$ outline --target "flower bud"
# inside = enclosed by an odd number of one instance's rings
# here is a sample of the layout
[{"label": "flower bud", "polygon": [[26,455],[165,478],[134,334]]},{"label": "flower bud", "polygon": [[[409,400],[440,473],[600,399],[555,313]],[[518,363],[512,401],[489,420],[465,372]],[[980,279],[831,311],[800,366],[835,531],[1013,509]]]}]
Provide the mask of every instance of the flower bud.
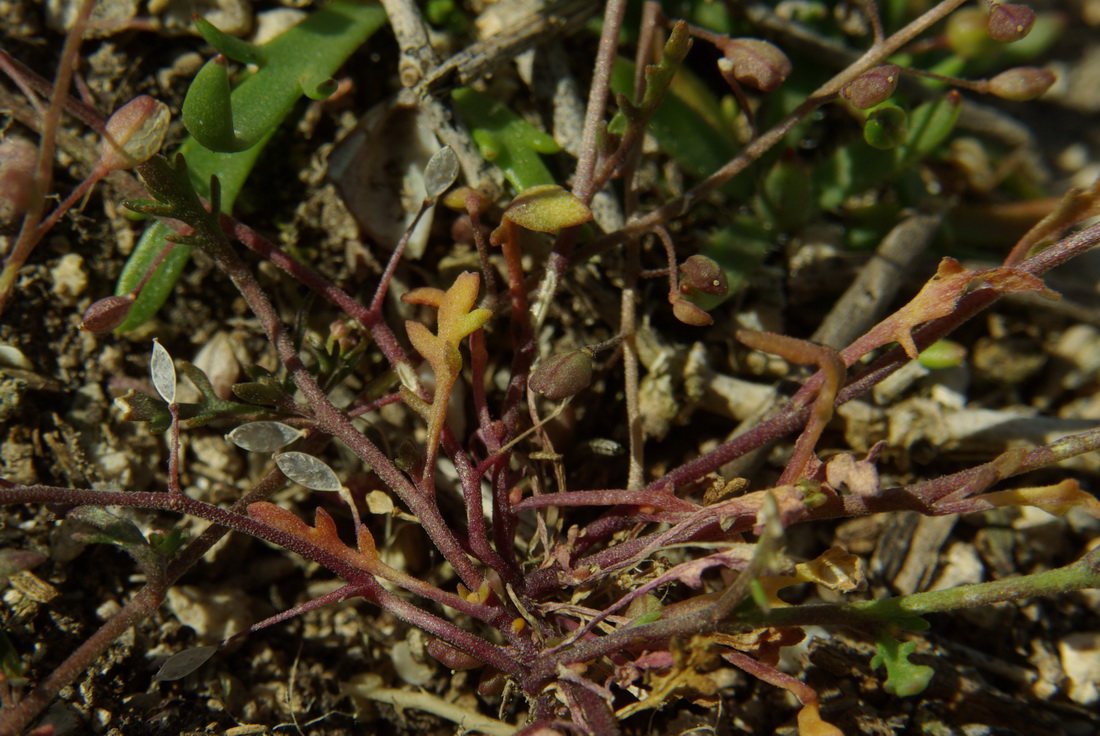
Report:
[{"label": "flower bud", "polygon": [[1001,98],[1016,101],[1028,101],[1042,96],[1057,81],[1054,73],[1046,69],[1035,67],[1017,67],[1001,73],[989,80],[989,92]]},{"label": "flower bud", "polygon": [[990,37],[988,29],[988,18],[985,13],[977,8],[963,8],[952,14],[948,19],[945,34],[948,47],[952,52],[965,59],[974,59],[985,55],[996,49],[996,45]]},{"label": "flower bud", "polygon": [[594,369],[593,354],[585,348],[551,356],[541,362],[530,376],[529,385],[532,390],[555,402],[575,395],[589,386],[592,380]]},{"label": "flower bud", "polygon": [[1010,42],[1018,40],[1027,36],[1036,19],[1033,11],[1027,6],[1020,4],[1006,4],[994,3],[991,8],[988,20],[987,30],[990,37],[994,40],[1000,42]]},{"label": "flower bud", "polygon": [[680,265],[681,291],[686,294],[697,292],[715,296],[725,296],[728,292],[728,283],[726,274],[718,264],[711,258],[700,255],[692,255]]},{"label": "flower bud", "polygon": [[41,204],[42,196],[35,176],[38,154],[37,147],[27,139],[15,135],[0,143],[0,224],[7,224]]},{"label": "flower bud", "polygon": [[107,121],[102,142],[100,164],[106,171],[130,169],[146,161],[158,152],[167,134],[170,116],[166,105],[147,95],[141,95],[114,112]]},{"label": "flower bud", "polygon": [[678,298],[671,300],[674,316],[681,322],[692,326],[701,327],[713,324],[713,318],[705,311],[696,305],[684,299]]},{"label": "flower bud", "polygon": [[135,301],[135,297],[128,295],[122,296],[110,296],[99,300],[90,305],[84,314],[80,326],[81,330],[92,333],[104,333],[115,329],[125,321]]},{"label": "flower bud", "polygon": [[875,67],[844,86],[841,91],[841,95],[859,109],[867,109],[883,102],[893,93],[897,86],[900,75],[900,67],[891,64]]},{"label": "flower bud", "polygon": [[782,50],[769,42],[759,39],[745,38],[727,40],[721,47],[725,57],[718,61],[720,72],[742,84],[764,92],[772,91],[782,84],[792,71],[792,64]]},{"label": "flower bud", "polygon": [[426,653],[450,669],[456,671],[468,670],[485,665],[483,661],[458,649],[452,645],[440,639],[430,638],[425,646]]}]

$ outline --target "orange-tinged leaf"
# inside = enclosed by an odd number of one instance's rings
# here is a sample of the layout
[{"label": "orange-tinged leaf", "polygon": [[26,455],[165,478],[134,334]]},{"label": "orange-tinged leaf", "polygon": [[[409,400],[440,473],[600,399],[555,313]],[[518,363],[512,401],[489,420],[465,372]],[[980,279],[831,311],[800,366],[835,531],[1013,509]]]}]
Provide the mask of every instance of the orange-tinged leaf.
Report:
[{"label": "orange-tinged leaf", "polygon": [[483,326],[493,314],[489,309],[479,309],[472,310],[458,321],[456,332],[461,333],[462,338],[467,336]]},{"label": "orange-tinged leaf", "polygon": [[263,523],[299,538],[306,538],[310,531],[308,524],[292,512],[273,503],[263,501],[253,503],[248,506],[249,516]]},{"label": "orange-tinged leaf", "polygon": [[977,498],[996,507],[1009,506],[1034,506],[1061,517],[1073,508],[1078,507],[1095,517],[1100,518],[1100,500],[1081,489],[1078,482],[1071,478],[1054,485],[1006,490],[983,495]]},{"label": "orange-tinged leaf", "polygon": [[456,279],[454,283],[444,296],[440,304],[438,334],[445,341],[456,346],[465,337],[483,325],[492,314],[488,309],[473,309],[477,299],[480,281],[479,275],[471,272],[462,272]]},{"label": "orange-tinged leaf", "polygon": [[541,185],[528,188],[514,199],[504,213],[504,218],[523,228],[539,232],[552,233],[564,228],[579,225],[592,220],[593,216],[589,208],[575,196],[558,185]]},{"label": "orange-tinged leaf", "polygon": [[800,711],[797,718],[799,732],[799,736],[844,736],[843,732],[837,727],[821,719],[818,702],[812,702],[805,705]]},{"label": "orange-tinged leaf", "polygon": [[421,323],[412,321],[406,321],[406,332],[414,348],[419,353],[435,367],[436,362],[441,358],[445,347],[444,343],[425,326]]},{"label": "orange-tinged leaf", "polygon": [[874,337],[876,345],[883,345],[895,341],[902,345],[908,356],[915,360],[919,355],[911,333],[919,325],[950,314],[954,311],[958,302],[976,281],[1003,294],[1036,291],[1049,298],[1059,298],[1057,294],[1047,288],[1041,279],[1012,267],[1000,267],[969,271],[952,258],[943,258],[940,263],[937,272],[908,304],[893,315],[875,326],[868,334]]},{"label": "orange-tinged leaf", "polygon": [[322,546],[326,546],[333,541],[343,546],[343,544],[339,539],[335,523],[330,515],[323,508],[319,507],[315,510],[314,527],[310,532],[313,536],[324,543]]},{"label": "orange-tinged leaf", "polygon": [[434,287],[419,287],[402,294],[401,299],[404,303],[421,304],[437,307],[439,307],[444,297],[444,291]]},{"label": "orange-tinged leaf", "polygon": [[377,553],[376,544],[373,536],[367,528],[364,526],[359,529],[357,536],[357,542],[360,553],[368,558],[377,558]]}]

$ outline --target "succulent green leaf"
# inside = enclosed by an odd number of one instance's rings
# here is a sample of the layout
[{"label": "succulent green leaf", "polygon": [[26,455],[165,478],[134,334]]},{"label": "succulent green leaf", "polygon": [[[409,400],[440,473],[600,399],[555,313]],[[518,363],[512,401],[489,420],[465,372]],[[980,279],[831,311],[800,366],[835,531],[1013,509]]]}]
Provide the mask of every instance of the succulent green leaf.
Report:
[{"label": "succulent green leaf", "polygon": [[[335,0],[260,48],[225,35],[204,21],[195,21],[201,34],[224,55],[239,62],[262,64],[261,69],[236,87],[229,96],[235,131],[252,131],[268,126],[263,136],[251,147],[232,153],[211,151],[192,137],[185,140],[178,151],[187,157],[189,177],[199,195],[211,198],[210,177],[217,176],[221,185],[221,207],[230,212],[248,176],[278,124],[285,118],[302,94],[302,79],[314,80],[315,85],[331,78],[348,57],[386,22],[385,12],[376,3]],[[177,246],[151,277],[142,290],[128,318],[118,329],[123,332],[134,329],[152,317],[167,299],[190,257],[190,246]],[[121,295],[132,292],[167,244],[173,228],[159,221],[147,228],[122,272],[115,293]],[[165,212],[152,212],[160,216],[171,216]]]},{"label": "succulent green leaf", "polygon": [[561,149],[551,136],[535,127],[490,96],[470,88],[459,88],[452,93],[457,110],[471,130],[471,134],[484,157],[498,166],[507,180],[519,191],[535,186],[552,184],[555,180],[539,155],[555,153]]},{"label": "succulent green leaf", "polygon": [[956,92],[952,91],[941,98],[918,106],[909,117],[908,134],[904,147],[901,149],[896,169],[903,170],[935,151],[951,133],[961,113],[962,97]]},{"label": "succulent green leaf", "polygon": [[[680,68],[672,79],[667,93],[650,118],[647,129],[662,149],[675,159],[692,176],[701,179],[713,173],[740,150],[732,127],[722,111],[719,101],[701,80],[685,68]],[[634,64],[621,58],[616,60],[612,75],[612,90],[628,97],[633,91]],[[738,176],[722,189],[743,199],[749,195],[751,180]],[[624,120],[619,129],[626,129]]]},{"label": "succulent green leaf", "polygon": [[234,384],[231,388],[233,394],[243,401],[253,404],[264,406],[273,406],[286,397],[285,392],[273,382],[262,381],[258,382],[249,382]]},{"label": "succulent green leaf", "polygon": [[151,547],[145,537],[133,522],[119,517],[100,507],[82,506],[69,512],[68,517],[94,527],[98,532],[80,532],[73,534],[73,538],[81,542],[91,544],[110,544],[122,548],[144,569],[148,570],[157,564],[160,559],[159,553]]},{"label": "succulent green leaf", "polygon": [[247,42],[225,33],[201,16],[195,16],[194,21],[196,29],[200,36],[212,46],[221,54],[239,63],[263,66],[267,58],[264,47]]},{"label": "succulent green leaf", "polygon": [[192,81],[184,100],[181,111],[182,120],[189,133],[204,146],[215,151],[231,152],[243,150],[257,143],[259,139],[245,140],[237,135],[234,126],[232,106],[230,98],[230,82],[225,56],[218,56],[207,62]]}]

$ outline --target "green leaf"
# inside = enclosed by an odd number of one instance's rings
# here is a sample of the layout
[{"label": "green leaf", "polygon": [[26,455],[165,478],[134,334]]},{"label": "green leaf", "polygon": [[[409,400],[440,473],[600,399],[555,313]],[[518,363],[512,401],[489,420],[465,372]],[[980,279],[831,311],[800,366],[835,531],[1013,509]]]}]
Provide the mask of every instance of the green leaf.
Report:
[{"label": "green leaf", "polygon": [[10,686],[19,687],[25,685],[27,681],[23,676],[26,671],[26,667],[14,646],[4,631],[0,629],[0,671]]},{"label": "green leaf", "polygon": [[901,697],[909,697],[920,693],[927,687],[934,673],[933,667],[911,663],[908,658],[913,653],[917,645],[916,641],[900,642],[885,631],[881,631],[876,638],[876,653],[871,661],[871,666],[875,668],[885,665],[888,676],[883,688],[889,693]]},{"label": "green leaf", "polygon": [[68,517],[96,528],[100,533],[82,532],[72,535],[79,542],[113,544],[129,551],[139,548],[147,547],[148,543],[145,537],[133,522],[114,515],[100,507],[90,506],[81,506],[69,512]]},{"label": "green leaf", "polygon": [[505,104],[471,88],[459,88],[452,93],[456,108],[468,127],[484,158],[498,166],[507,180],[520,192],[534,186],[555,184],[555,179],[539,155],[555,153],[561,149],[551,136],[532,125],[509,109]]},{"label": "green leaf", "polygon": [[259,65],[266,64],[267,56],[263,46],[256,45],[226,34],[202,17],[196,17],[194,21],[196,30],[202,38],[219,52],[229,58],[240,63]]},{"label": "green leaf", "polygon": [[272,378],[267,381],[239,383],[233,385],[231,389],[234,394],[243,401],[253,404],[264,406],[274,406],[287,397],[282,389]]},{"label": "green leaf", "polygon": [[958,92],[952,91],[940,99],[922,104],[915,109],[909,117],[909,133],[903,148],[899,149],[899,155],[895,165],[896,170],[903,171],[936,150],[951,133],[961,113],[962,99]]},{"label": "green leaf", "polygon": [[[669,90],[649,121],[648,131],[657,141],[661,149],[671,156],[695,178],[701,179],[713,173],[736,154],[740,148],[717,99],[697,77],[682,67],[672,80]],[[616,60],[612,76],[612,90],[628,97],[633,91],[634,63],[621,58]],[[737,177],[723,189],[743,198],[748,196],[751,182],[746,177]]]},{"label": "green leaf", "polygon": [[45,555],[32,550],[12,549],[1,549],[0,554],[0,585],[3,585],[8,577],[22,571],[31,569],[48,559]]}]

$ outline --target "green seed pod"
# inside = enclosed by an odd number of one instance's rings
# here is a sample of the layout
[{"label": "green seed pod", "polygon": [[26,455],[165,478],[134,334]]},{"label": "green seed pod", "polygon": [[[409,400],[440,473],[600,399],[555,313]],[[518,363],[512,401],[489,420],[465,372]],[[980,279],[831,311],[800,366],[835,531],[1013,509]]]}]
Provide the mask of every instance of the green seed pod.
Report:
[{"label": "green seed pod", "polygon": [[957,11],[950,16],[947,23],[945,36],[949,47],[954,53],[965,59],[979,58],[996,49],[996,44],[991,38],[988,31],[988,16],[976,8],[966,8]]},{"label": "green seed pod", "polygon": [[918,357],[918,363],[928,369],[943,369],[958,366],[965,360],[967,353],[966,348],[959,344],[948,340],[939,340],[921,352]]},{"label": "green seed pod", "polygon": [[874,148],[885,150],[893,149],[905,142],[908,134],[907,126],[908,120],[906,113],[900,107],[889,105],[877,109],[871,112],[864,126],[863,132],[865,141]]}]

